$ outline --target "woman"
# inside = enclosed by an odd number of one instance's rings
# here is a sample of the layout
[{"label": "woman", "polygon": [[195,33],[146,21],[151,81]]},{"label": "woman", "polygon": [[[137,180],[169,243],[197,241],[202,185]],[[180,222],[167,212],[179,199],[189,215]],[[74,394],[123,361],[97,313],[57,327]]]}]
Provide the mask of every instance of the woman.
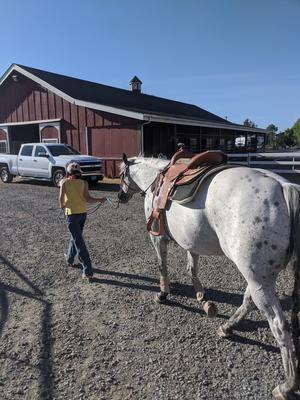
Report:
[{"label": "woman", "polygon": [[89,194],[87,182],[81,179],[82,172],[78,163],[73,162],[67,166],[67,177],[62,181],[60,189],[59,200],[60,207],[63,209],[67,218],[67,223],[71,236],[65,257],[69,266],[73,266],[76,254],[82,266],[82,279],[90,281],[93,275],[92,266],[88,250],[84,241],[82,234],[87,215],[87,203],[104,203],[107,198],[94,198]]}]

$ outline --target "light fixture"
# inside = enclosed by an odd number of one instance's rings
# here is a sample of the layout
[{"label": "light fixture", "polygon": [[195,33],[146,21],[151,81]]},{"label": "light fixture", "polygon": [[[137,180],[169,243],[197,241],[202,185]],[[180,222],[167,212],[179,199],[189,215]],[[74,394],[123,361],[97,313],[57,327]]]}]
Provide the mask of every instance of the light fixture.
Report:
[{"label": "light fixture", "polygon": [[12,74],[12,78],[14,82],[19,82],[19,78],[18,75],[14,74],[13,76]]}]

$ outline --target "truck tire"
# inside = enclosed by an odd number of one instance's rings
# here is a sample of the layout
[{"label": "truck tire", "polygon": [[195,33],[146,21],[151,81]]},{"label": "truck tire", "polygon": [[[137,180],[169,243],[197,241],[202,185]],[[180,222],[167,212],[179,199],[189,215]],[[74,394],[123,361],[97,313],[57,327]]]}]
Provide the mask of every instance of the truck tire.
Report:
[{"label": "truck tire", "polygon": [[63,169],[58,169],[54,171],[52,175],[52,182],[55,187],[60,187],[60,183],[62,179],[63,179],[66,174],[65,170]]},{"label": "truck tire", "polygon": [[9,171],[9,170],[7,166],[4,166],[0,168],[0,177],[3,183],[8,183],[12,182],[13,178],[13,176]]}]

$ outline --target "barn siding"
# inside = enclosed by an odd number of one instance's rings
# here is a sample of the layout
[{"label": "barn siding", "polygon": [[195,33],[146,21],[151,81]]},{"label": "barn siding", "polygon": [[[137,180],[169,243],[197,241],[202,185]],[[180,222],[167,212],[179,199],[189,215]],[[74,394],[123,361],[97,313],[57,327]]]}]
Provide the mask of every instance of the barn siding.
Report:
[{"label": "barn siding", "polygon": [[34,101],[36,114],[36,118],[37,120],[41,120],[42,118],[42,112],[41,99],[41,95],[40,91],[36,90],[34,92]]}]

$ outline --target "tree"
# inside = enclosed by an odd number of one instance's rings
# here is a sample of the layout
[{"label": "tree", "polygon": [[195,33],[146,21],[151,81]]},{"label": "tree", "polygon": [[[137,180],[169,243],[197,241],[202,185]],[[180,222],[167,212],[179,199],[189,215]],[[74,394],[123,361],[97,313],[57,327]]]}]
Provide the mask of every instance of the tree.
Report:
[{"label": "tree", "polygon": [[243,125],[248,127],[255,128],[257,127],[257,124],[254,124],[256,123],[248,118],[243,122]]},{"label": "tree", "polygon": [[274,124],[269,124],[266,128],[267,132],[271,132],[275,134],[278,130],[278,126],[277,128]]},{"label": "tree", "polygon": [[292,129],[294,133],[295,139],[298,145],[300,145],[300,119],[298,119],[293,126]]},{"label": "tree", "polygon": [[269,124],[266,129],[267,133],[266,138],[266,146],[271,147],[273,147],[275,143],[275,137],[278,130],[278,126],[277,128],[274,124]]},{"label": "tree", "polygon": [[282,148],[286,149],[284,148],[292,147],[297,145],[297,141],[295,136],[294,133],[293,129],[292,129],[289,128],[284,131],[276,135],[276,147]]}]

